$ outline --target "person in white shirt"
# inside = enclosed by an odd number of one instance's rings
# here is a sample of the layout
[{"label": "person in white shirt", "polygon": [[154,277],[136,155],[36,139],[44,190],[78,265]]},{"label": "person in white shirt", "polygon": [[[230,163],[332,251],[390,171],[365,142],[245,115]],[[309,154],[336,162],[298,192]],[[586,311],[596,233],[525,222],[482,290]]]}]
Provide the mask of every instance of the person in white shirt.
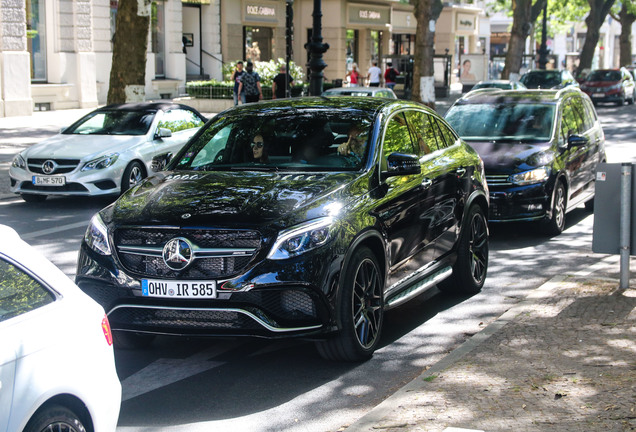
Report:
[{"label": "person in white shirt", "polygon": [[367,78],[370,87],[379,87],[381,79],[382,73],[381,69],[377,66],[377,61],[373,61],[373,65],[368,71]]}]

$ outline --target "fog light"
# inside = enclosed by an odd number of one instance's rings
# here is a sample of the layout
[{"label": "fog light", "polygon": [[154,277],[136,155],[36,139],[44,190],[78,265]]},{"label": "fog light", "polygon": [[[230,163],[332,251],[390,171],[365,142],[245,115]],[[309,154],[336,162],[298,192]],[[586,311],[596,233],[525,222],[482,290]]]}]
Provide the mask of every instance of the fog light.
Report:
[{"label": "fog light", "polygon": [[529,205],[524,205],[527,211],[536,211],[544,209],[542,204],[527,204]]}]

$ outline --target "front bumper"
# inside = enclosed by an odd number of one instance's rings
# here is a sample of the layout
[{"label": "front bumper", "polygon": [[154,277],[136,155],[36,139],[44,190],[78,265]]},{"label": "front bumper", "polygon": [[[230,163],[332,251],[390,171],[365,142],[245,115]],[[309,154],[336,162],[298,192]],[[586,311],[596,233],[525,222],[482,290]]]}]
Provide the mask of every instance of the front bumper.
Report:
[{"label": "front bumper", "polygon": [[75,196],[93,196],[119,194],[121,186],[121,180],[125,166],[120,166],[116,164],[108,168],[100,170],[82,171],[78,168],[69,173],[47,176],[50,177],[64,177],[65,183],[63,186],[37,186],[33,184],[33,177],[43,175],[20,168],[11,167],[9,172],[10,178],[10,191],[14,193],[21,194]]},{"label": "front bumper", "polygon": [[111,257],[100,256],[83,244],[79,255],[76,282],[81,289],[104,307],[107,313],[112,329],[158,334],[205,336],[251,336],[271,338],[310,336],[325,334],[335,329],[333,311],[327,292],[318,281],[326,279],[333,283],[335,276],[324,278],[316,276],[326,269],[324,257],[315,259],[314,269],[307,269],[308,278],[294,277],[294,272],[286,271],[291,277],[286,277],[285,265],[280,265],[279,269],[271,268],[265,273],[254,268],[242,275],[232,279],[228,285],[243,287],[239,289],[223,289],[223,284],[229,281],[217,281],[218,295],[216,299],[172,299],[144,297],[141,290],[141,279],[124,273]]},{"label": "front bumper", "polygon": [[532,185],[511,187],[490,187],[489,222],[539,221],[550,217],[551,213],[551,193],[546,187],[546,183]]}]

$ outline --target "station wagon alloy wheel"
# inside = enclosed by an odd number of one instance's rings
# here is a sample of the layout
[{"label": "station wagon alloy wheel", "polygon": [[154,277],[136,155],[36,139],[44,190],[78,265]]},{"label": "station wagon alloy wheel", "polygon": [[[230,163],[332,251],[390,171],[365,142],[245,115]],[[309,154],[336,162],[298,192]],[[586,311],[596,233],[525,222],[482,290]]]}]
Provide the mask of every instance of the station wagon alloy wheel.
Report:
[{"label": "station wagon alloy wheel", "polygon": [[488,257],[488,232],[485,219],[481,214],[478,213],[473,215],[471,223],[471,236],[469,249],[472,259],[471,266],[473,278],[477,284],[483,284],[486,276]]}]

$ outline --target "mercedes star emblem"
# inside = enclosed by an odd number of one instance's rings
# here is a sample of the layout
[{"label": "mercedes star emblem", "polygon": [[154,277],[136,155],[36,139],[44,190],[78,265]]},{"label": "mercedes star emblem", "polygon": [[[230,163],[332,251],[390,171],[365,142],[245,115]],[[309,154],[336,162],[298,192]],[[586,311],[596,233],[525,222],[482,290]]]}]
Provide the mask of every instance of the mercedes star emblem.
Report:
[{"label": "mercedes star emblem", "polygon": [[166,243],[163,249],[162,256],[165,263],[169,268],[175,271],[181,271],[188,267],[194,259],[193,247],[189,240],[181,237],[177,237],[172,239]]},{"label": "mercedes star emblem", "polygon": [[44,174],[50,174],[54,173],[55,169],[57,168],[57,164],[55,161],[51,160],[46,160],[42,165],[42,170]]}]

